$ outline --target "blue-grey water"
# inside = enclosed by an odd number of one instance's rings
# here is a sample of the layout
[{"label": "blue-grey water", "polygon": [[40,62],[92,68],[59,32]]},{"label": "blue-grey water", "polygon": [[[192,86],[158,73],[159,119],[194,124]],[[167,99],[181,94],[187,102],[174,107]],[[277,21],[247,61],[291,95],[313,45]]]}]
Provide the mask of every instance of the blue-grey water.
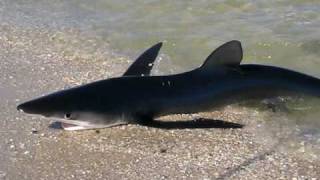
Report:
[{"label": "blue-grey water", "polygon": [[[172,1],[168,0],[160,1],[150,0],[140,1],[124,0],[120,1],[114,0],[70,0],[66,1],[58,0],[47,1],[29,0],[0,0],[0,23],[22,28],[30,31],[40,29],[54,32],[63,30],[80,32],[96,39],[93,44],[87,43],[85,50],[89,54],[99,48],[100,43],[108,42],[110,46],[110,51],[133,58],[145,48],[160,41],[164,41],[164,46],[161,52],[162,59],[160,65],[156,67],[154,74],[174,73],[194,68],[200,65],[213,49],[227,41],[235,39],[242,41],[244,49],[244,56],[243,63],[257,63],[274,65],[294,69],[320,78],[320,1],[314,0],[219,0],[212,1],[206,0],[190,1],[180,0]],[[295,142],[291,147],[302,151],[301,143],[308,146],[303,146],[305,152],[309,148],[313,157],[319,155],[320,149],[320,115],[319,111],[320,101],[315,98],[286,104],[290,111],[280,115],[276,113],[264,117],[266,123],[263,123],[264,131],[268,131],[276,135],[282,131],[290,131],[291,141]],[[64,53],[70,53],[77,52],[81,42],[61,34],[56,34],[56,37],[66,44],[70,41],[76,45],[75,48],[63,49]]]}]

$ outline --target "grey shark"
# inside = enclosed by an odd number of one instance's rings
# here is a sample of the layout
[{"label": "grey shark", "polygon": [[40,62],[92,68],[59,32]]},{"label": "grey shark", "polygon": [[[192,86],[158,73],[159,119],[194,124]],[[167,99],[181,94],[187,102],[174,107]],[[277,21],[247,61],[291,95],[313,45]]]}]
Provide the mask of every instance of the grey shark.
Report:
[{"label": "grey shark", "polygon": [[[61,91],[20,104],[17,109],[27,113],[43,115],[43,116],[59,118],[59,122],[63,122],[65,130],[91,129],[96,128],[110,127],[121,124],[149,122],[160,116],[172,114],[187,113],[194,113],[208,111],[225,105],[253,99],[262,99],[295,94],[304,94],[320,96],[320,80],[311,76],[290,70],[278,67],[252,64],[240,64],[243,56],[241,43],[235,40],[226,43],[219,47],[209,55],[202,66],[193,70],[179,74],[162,76],[150,76],[149,74],[152,67],[145,65],[153,62],[162,44],[153,47],[153,52],[146,56],[151,57],[148,63],[144,63],[144,58],[140,59],[140,65],[130,67],[130,71],[125,73],[124,76],[103,80]],[[146,73],[145,77],[140,75]]]}]

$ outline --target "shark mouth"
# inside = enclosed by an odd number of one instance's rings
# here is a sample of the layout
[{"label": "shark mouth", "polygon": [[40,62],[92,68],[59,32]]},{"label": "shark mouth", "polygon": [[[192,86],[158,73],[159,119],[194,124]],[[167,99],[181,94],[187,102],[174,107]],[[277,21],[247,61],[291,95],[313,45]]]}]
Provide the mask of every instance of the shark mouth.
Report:
[{"label": "shark mouth", "polygon": [[[74,124],[67,123],[63,122],[60,122],[61,128],[65,130],[71,131],[80,130],[91,129],[88,127],[82,126]],[[90,128],[93,129],[95,128]]]},{"label": "shark mouth", "polygon": [[59,125],[63,130],[72,131],[83,130],[98,129],[110,127],[119,125],[123,124],[127,124],[128,123],[120,122],[119,122],[111,124],[93,124],[89,122],[82,121],[68,120],[59,120],[58,123],[60,123]]},{"label": "shark mouth", "polygon": [[108,125],[98,124],[92,124],[88,122],[83,121],[67,120],[60,120],[56,122],[59,123],[60,128],[62,128],[64,130],[71,131],[82,130],[97,129],[101,128],[108,127]]}]

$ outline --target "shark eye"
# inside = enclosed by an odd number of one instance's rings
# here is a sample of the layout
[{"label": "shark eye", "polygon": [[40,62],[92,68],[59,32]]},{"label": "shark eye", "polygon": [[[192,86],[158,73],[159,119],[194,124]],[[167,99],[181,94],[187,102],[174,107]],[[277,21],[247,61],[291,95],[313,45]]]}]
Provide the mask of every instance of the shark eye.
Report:
[{"label": "shark eye", "polygon": [[70,113],[66,113],[64,116],[65,119],[71,119],[71,114]]}]

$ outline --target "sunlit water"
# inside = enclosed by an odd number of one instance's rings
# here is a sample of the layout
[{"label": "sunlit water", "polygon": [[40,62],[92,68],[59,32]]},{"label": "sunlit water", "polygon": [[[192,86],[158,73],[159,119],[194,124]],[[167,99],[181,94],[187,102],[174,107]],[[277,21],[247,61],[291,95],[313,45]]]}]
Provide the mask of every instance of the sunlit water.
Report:
[{"label": "sunlit water", "polygon": [[[192,69],[200,65],[213,49],[227,41],[235,39],[242,41],[244,49],[244,58],[243,63],[255,63],[275,65],[293,69],[315,76],[320,77],[320,0],[285,0],[281,1],[275,0],[221,0],[211,1],[207,0],[191,1],[178,0],[174,1],[157,1],[151,0],[143,1],[121,0],[123,1],[99,0],[40,1],[34,0],[26,1],[10,0],[0,1],[0,12],[6,14],[1,20],[29,29],[38,28],[45,28],[53,31],[64,29],[75,29],[95,36],[102,41],[107,41],[115,52],[129,56],[133,58],[144,49],[160,41],[165,42],[160,56],[162,57],[160,64],[155,69],[154,74],[174,73]],[[284,130],[290,132],[288,136],[297,144],[309,144],[313,152],[319,151],[320,127],[319,99],[311,98],[286,103],[290,111],[283,114],[275,113],[265,117],[265,130],[271,132],[275,131],[279,133]],[[295,149],[302,150],[300,146]]]}]

